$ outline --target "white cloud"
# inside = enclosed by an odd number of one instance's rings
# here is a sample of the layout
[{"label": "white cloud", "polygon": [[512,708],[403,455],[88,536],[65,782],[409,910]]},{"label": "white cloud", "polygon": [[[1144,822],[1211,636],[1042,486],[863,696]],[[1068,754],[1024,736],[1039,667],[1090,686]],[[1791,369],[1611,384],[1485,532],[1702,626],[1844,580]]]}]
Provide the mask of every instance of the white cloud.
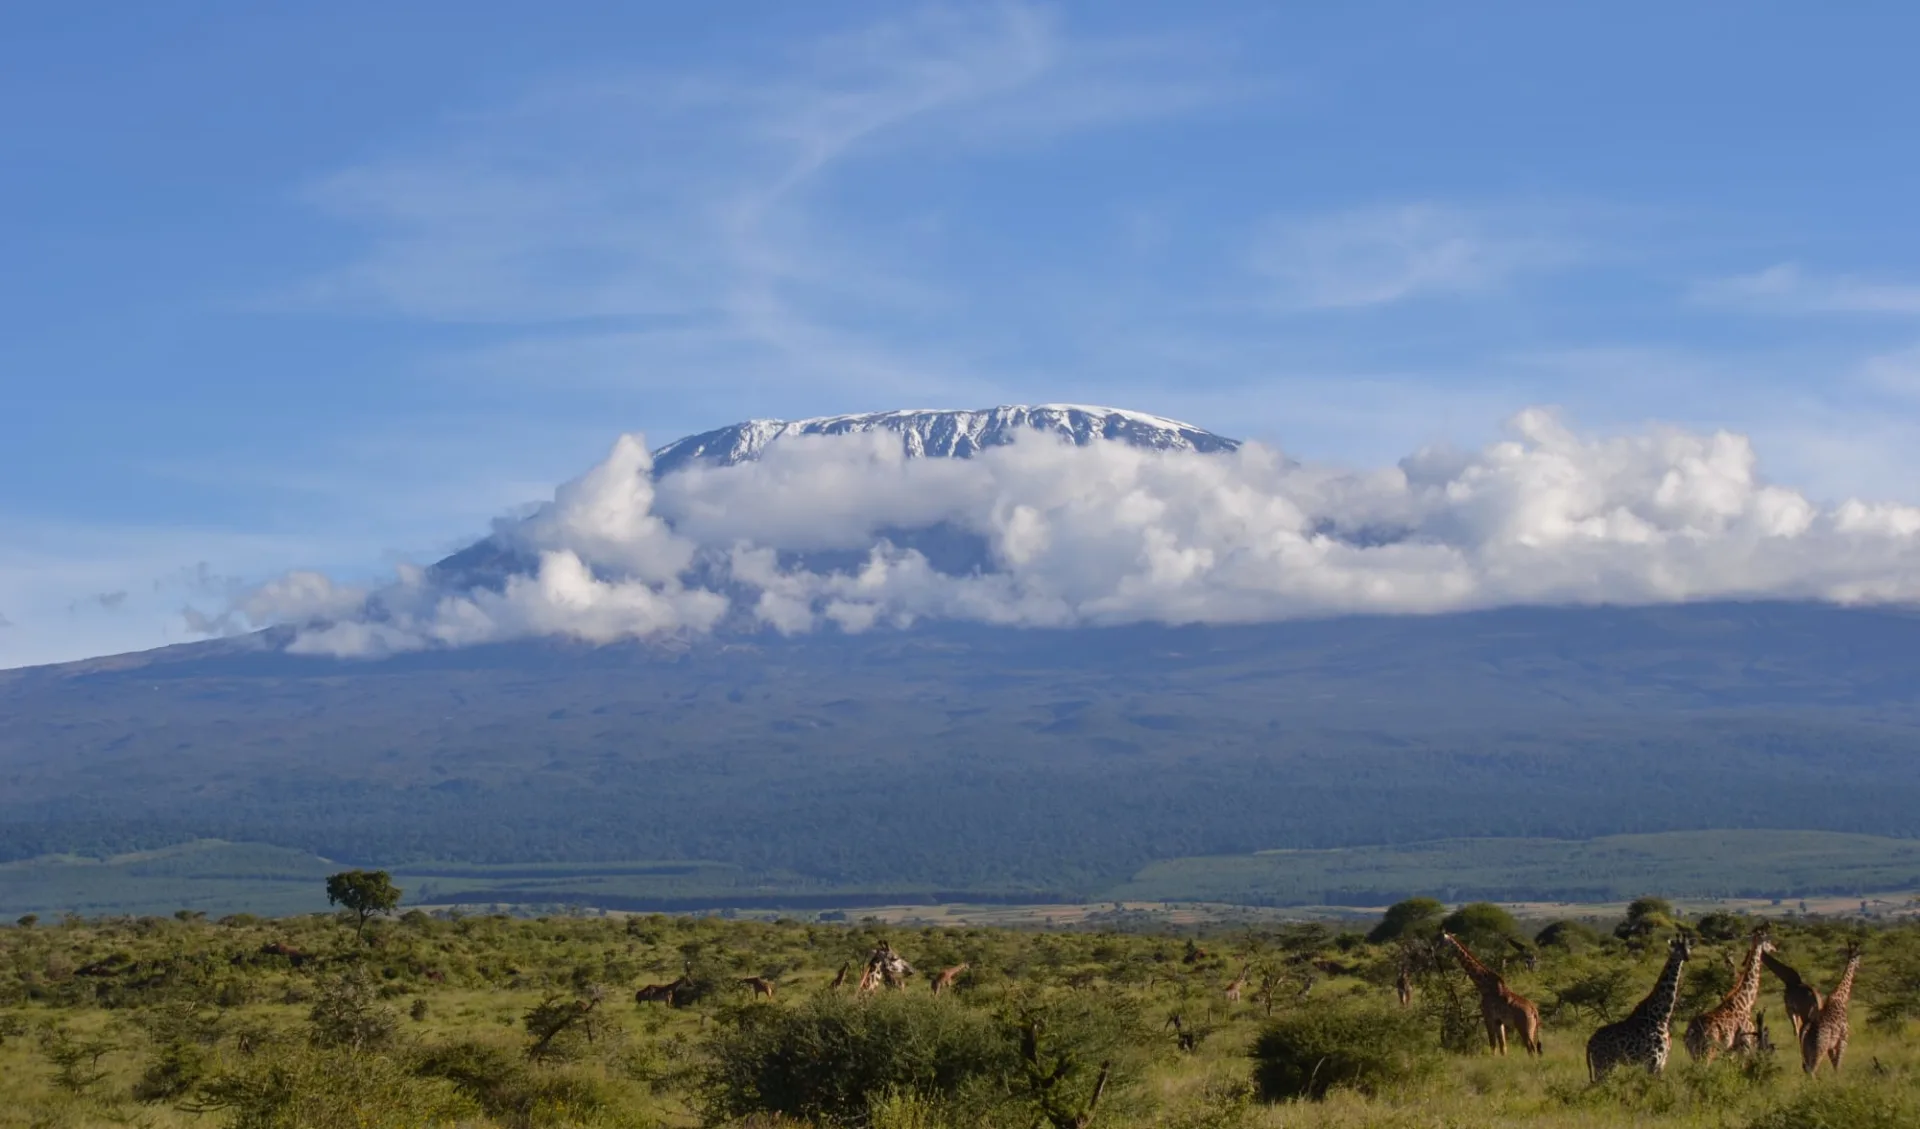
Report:
[{"label": "white cloud", "polygon": [[1780,263],[1750,274],[1707,280],[1693,285],[1691,298],[1702,304],[1754,312],[1802,314],[1841,313],[1920,315],[1920,284],[1871,279],[1855,276],[1809,274],[1793,263]]},{"label": "white cloud", "polygon": [[[905,459],[867,436],[777,443],[761,462],[650,479],[643,441],[623,436],[606,461],[567,485],[511,538],[539,564],[495,590],[439,591],[415,570],[369,599],[302,573],[249,595],[236,610],[247,623],[302,622],[298,650],[357,655],[552,634],[595,642],[753,628],[863,631],[936,618],[1043,627],[1147,621],[1229,623],[1346,613],[1428,613],[1514,604],[1671,602],[1725,597],[1899,602],[1920,599],[1920,507],[1852,500],[1824,509],[1797,491],[1762,480],[1752,444],[1741,434],[1658,427],[1606,437],[1581,434],[1544,409],[1515,416],[1508,437],[1476,451],[1425,449],[1388,466],[1358,470],[1294,462],[1255,444],[1229,456],[1152,452],[1110,442],[1075,448],[1036,437],[965,460]],[[888,542],[884,532],[936,523],[979,537],[988,554],[978,571],[942,573],[917,551]],[[850,552],[851,565],[809,571],[794,551]]]},{"label": "white cloud", "polygon": [[1336,310],[1383,306],[1419,297],[1467,294],[1495,287],[1519,272],[1546,267],[1565,258],[1567,251],[1545,237],[1494,230],[1484,217],[1454,208],[1420,203],[1353,210],[1304,219],[1288,218],[1274,221],[1256,239],[1251,266],[1273,284],[1273,299],[1285,310]]}]

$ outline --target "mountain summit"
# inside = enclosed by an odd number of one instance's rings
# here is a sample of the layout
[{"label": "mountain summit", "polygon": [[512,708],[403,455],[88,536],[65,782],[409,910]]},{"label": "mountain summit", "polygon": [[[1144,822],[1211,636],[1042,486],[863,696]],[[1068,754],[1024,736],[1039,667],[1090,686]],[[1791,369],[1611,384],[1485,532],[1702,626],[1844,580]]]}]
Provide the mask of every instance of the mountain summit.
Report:
[{"label": "mountain summit", "polygon": [[[1210,454],[1237,451],[1241,443],[1180,421],[1124,409],[1068,404],[1002,405],[978,410],[899,410],[792,420],[753,419],[676,440],[652,451],[653,476],[658,478],[697,466],[726,467],[758,460],[782,440],[804,436],[838,436],[883,433],[897,434],[907,458],[969,458],[988,448],[1009,445],[1025,433],[1049,434],[1083,447],[1104,440],[1142,449]],[[497,586],[508,575],[533,571],[536,561],[514,543],[512,526],[502,526],[492,535],[435,563],[427,574],[444,587]],[[944,530],[888,530],[897,543],[926,553],[941,571],[963,572],[984,564],[985,550],[978,538]]]},{"label": "mountain summit", "polygon": [[906,456],[967,458],[987,448],[1009,444],[1023,432],[1054,434],[1084,447],[1098,440],[1118,441],[1139,448],[1207,453],[1236,450],[1240,443],[1176,420],[1121,409],[1063,404],[1009,405],[977,410],[904,410],[811,418],[794,421],[755,419],[678,440],[654,451],[654,474],[662,476],[698,463],[726,466],[759,459],[773,443],[796,436],[830,436],[889,432],[899,434]]}]

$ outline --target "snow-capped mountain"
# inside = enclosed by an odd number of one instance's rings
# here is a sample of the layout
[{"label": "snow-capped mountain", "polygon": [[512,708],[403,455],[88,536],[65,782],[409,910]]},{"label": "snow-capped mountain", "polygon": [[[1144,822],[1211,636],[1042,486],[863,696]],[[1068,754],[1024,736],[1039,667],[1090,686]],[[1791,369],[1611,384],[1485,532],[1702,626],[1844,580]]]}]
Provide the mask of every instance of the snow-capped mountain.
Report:
[{"label": "snow-capped mountain", "polygon": [[[1069,404],[1005,405],[980,410],[902,410],[793,420],[754,419],[676,440],[653,451],[653,474],[657,479],[697,465],[730,466],[759,459],[772,447],[791,437],[896,433],[908,458],[969,458],[988,448],[1010,444],[1021,435],[1035,432],[1054,435],[1083,447],[1096,442],[1119,442],[1135,448],[1208,454],[1235,451],[1241,443],[1177,420],[1123,409]],[[512,525],[502,525],[490,536],[441,560],[428,571],[433,580],[452,588],[499,584],[509,574],[531,571],[536,564],[514,540]],[[942,571],[966,571],[984,561],[984,547],[979,538],[940,527],[921,530],[886,530],[895,543],[925,552]]]},{"label": "snow-capped mountain", "polygon": [[1080,405],[1047,404],[1034,406],[1015,405],[976,410],[905,410],[812,418],[794,421],[755,419],[681,439],[654,451],[655,475],[668,474],[697,462],[726,466],[757,459],[774,443],[795,436],[839,435],[890,432],[898,434],[908,457],[969,457],[986,448],[1008,444],[1025,431],[1055,434],[1083,446],[1099,440],[1111,440],[1142,448],[1210,453],[1236,449],[1240,443],[1182,422],[1133,411]]}]

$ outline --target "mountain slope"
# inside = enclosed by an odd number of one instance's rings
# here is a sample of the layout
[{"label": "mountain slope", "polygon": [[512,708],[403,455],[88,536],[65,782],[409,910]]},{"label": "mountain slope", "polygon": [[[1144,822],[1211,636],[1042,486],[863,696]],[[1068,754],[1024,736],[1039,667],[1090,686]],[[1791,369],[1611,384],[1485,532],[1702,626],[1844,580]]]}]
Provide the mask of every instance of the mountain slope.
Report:
[{"label": "mountain slope", "polygon": [[1725,604],[1645,609],[1534,609],[1416,618],[1357,618],[1244,627],[1028,631],[952,625],[862,636],[756,637],[661,648],[521,643],[344,663],[228,641],[0,676],[0,856],[125,849],[208,836],[297,847],[346,861],[715,859],[826,888],[879,883],[963,891],[1100,890],[1158,858],[1484,835],[1569,837],[1707,827],[1781,827],[1913,836],[1920,827],[1920,621],[1905,613],[1790,604]]}]

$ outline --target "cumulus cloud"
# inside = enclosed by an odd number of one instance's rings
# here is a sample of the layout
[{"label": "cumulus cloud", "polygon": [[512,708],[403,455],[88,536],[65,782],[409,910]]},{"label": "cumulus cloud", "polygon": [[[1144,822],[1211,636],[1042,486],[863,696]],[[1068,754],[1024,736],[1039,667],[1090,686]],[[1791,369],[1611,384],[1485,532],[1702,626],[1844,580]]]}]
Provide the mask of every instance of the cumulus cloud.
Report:
[{"label": "cumulus cloud", "polygon": [[[296,625],[294,651],[356,656],[547,635],[602,643],[741,630],[880,630],[930,619],[1041,627],[1157,622],[1242,623],[1347,613],[1430,613],[1516,604],[1661,603],[1714,598],[1803,598],[1853,603],[1920,599],[1920,507],[1854,500],[1823,508],[1796,490],[1763,481],[1747,437],[1660,427],[1614,437],[1581,434],[1548,410],[1530,409],[1511,420],[1508,438],[1478,450],[1424,449],[1390,466],[1357,469],[1298,463],[1257,444],[1228,455],[1154,451],[1106,441],[1079,448],[1038,434],[966,459],[909,459],[882,436],[811,437],[775,444],[758,463],[693,469],[654,480],[645,442],[632,434],[530,517],[495,533],[495,576],[450,579],[413,568],[376,592],[338,585],[316,573],[294,573],[247,593],[231,610],[232,626]],[[917,540],[931,530],[975,550],[973,561],[937,563]]]}]

